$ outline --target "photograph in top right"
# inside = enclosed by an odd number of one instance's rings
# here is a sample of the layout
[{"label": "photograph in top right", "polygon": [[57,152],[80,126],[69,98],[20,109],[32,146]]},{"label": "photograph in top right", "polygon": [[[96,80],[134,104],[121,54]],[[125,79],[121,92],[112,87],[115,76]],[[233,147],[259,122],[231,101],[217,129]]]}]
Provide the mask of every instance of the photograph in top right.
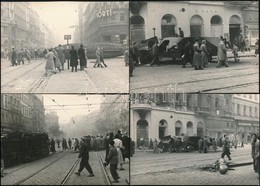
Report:
[{"label": "photograph in top right", "polygon": [[131,1],[129,5],[130,11],[130,52],[131,56],[130,75],[130,90],[137,92],[141,91],[178,93],[182,92],[191,93],[258,93],[259,91],[259,39],[259,1],[170,1],[147,1],[143,2]]}]

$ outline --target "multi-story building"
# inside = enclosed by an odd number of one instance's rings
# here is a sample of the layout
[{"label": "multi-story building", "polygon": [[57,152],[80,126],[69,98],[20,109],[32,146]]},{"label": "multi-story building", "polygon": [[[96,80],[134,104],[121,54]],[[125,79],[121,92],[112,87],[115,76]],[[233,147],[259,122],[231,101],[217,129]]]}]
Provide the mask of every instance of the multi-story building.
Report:
[{"label": "multi-story building", "polygon": [[50,113],[45,114],[45,117],[46,129],[48,133],[50,138],[56,137],[54,138],[58,137],[54,135],[58,135],[59,129],[59,118],[57,114],[58,113],[54,111],[50,111]]},{"label": "multi-story building", "polygon": [[168,135],[181,137],[188,136],[209,136],[213,138],[219,138],[226,134],[232,136],[236,134],[236,127],[232,113],[232,95],[228,94],[225,95],[221,94],[146,94],[133,94],[131,98],[131,106],[130,115],[131,127],[130,131],[131,137],[135,141],[140,138],[148,139],[150,138],[155,139],[159,139]]},{"label": "multi-story building", "polygon": [[[22,48],[42,48],[47,46],[43,44],[46,43],[45,39],[46,39],[45,35],[49,35],[49,38],[53,39],[53,33],[48,30],[50,29],[43,29],[43,25],[44,25],[40,19],[39,15],[31,7],[29,2],[1,2],[1,49],[7,51],[14,47],[18,50]],[[55,45],[50,45],[53,46]]]},{"label": "multi-story building", "polygon": [[111,131],[120,130],[129,132],[129,109],[128,96],[126,95],[118,95],[114,96],[110,95],[106,95],[106,96],[100,107],[100,111],[99,118],[96,123],[100,122],[103,123],[108,127],[106,128]]},{"label": "multi-story building", "polygon": [[1,130],[10,130],[17,131],[15,130],[21,131],[44,132],[45,132],[45,128],[44,111],[43,101],[36,96],[32,94],[1,94]]},{"label": "multi-story building", "polygon": [[241,34],[245,37],[248,36],[250,44],[254,45],[259,33],[259,6],[258,1],[176,1],[172,2],[166,1],[149,1],[141,2],[135,1],[130,3],[130,32],[131,40],[139,42],[142,40],[147,39],[155,35],[160,38],[173,37],[180,33],[178,33],[178,27],[181,27],[184,32],[184,37],[216,37],[223,36],[232,42]]},{"label": "multi-story building", "polygon": [[128,28],[129,18],[129,2],[127,1],[117,2],[90,2],[85,10],[81,10],[79,16],[82,16],[78,19],[80,20],[79,25],[79,30],[81,41],[84,41],[85,44],[90,43],[100,42],[123,43],[123,39],[124,40],[128,38],[129,26]]},{"label": "multi-story building", "polygon": [[233,113],[236,124],[237,129],[237,136],[240,141],[244,139],[245,143],[250,142],[252,132],[253,133],[258,133],[259,131],[259,95],[257,94],[235,94],[233,98]]}]

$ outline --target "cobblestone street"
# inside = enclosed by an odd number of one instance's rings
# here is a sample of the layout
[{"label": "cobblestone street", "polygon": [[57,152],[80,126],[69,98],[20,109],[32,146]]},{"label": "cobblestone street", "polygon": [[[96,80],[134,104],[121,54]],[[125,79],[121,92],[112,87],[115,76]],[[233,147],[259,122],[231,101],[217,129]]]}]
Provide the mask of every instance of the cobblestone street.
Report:
[{"label": "cobblestone street", "polygon": [[258,92],[259,88],[259,64],[258,62],[259,58],[253,57],[242,57],[239,63],[233,63],[233,59],[229,59],[229,67],[216,68],[216,63],[211,63],[208,67],[203,70],[194,70],[189,63],[184,69],[181,65],[170,65],[152,66],[154,67],[146,66],[141,66],[134,69],[133,77],[130,78],[130,82],[131,92],[146,92],[148,91],[152,93],[157,92],[165,92],[174,93],[178,92],[195,93],[201,92],[214,93],[224,93],[238,92],[243,93],[254,92]]},{"label": "cobblestone street", "polygon": [[[107,185],[106,176],[103,171],[103,166],[100,161],[98,153],[100,153],[104,156],[105,152],[101,151],[95,152],[91,151],[90,156],[89,163],[93,170],[95,177],[88,177],[88,172],[84,167],[80,177],[74,174],[79,168],[79,163],[73,168],[72,168],[78,158],[78,152],[74,153],[71,149],[67,151],[58,151],[57,153],[49,155],[49,156],[35,161],[24,164],[19,165],[5,169],[5,176],[1,178],[1,185],[12,185],[16,184],[27,185],[60,185],[63,181],[67,175],[69,175],[65,185]],[[119,182],[114,185],[128,185],[129,181],[129,162],[127,159],[124,165],[125,171],[117,171],[120,177]],[[109,167],[105,168],[110,181],[114,181],[113,180],[110,172]],[[73,171],[69,174],[70,170]]]},{"label": "cobblestone street", "polygon": [[129,88],[128,79],[129,81],[129,74],[128,67],[125,66],[123,57],[119,57],[111,59],[105,59],[105,61],[108,66],[107,68],[93,68],[94,62],[93,60],[89,60],[88,64],[88,68],[83,71],[71,72],[71,69],[67,69],[67,64],[65,64],[65,70],[52,76],[44,77],[45,69],[45,59],[33,60],[32,59],[31,63],[25,62],[25,65],[11,66],[9,61],[5,60],[1,61],[1,87],[2,93],[25,93],[29,92],[40,93],[108,93],[127,93]]},{"label": "cobblestone street", "polygon": [[[136,185],[136,184],[159,185],[165,184],[182,185],[187,185],[191,184],[200,185],[232,185],[236,184],[243,185],[257,185],[258,182],[257,175],[253,170],[253,166],[252,165],[240,167],[235,167],[234,170],[229,170],[227,174],[223,175],[218,172],[211,172],[203,170],[202,167],[206,166],[215,162],[220,157],[221,151],[220,149],[215,153],[211,152],[207,153],[189,152],[191,153],[169,153],[155,154],[150,151],[146,151],[146,152],[138,150],[134,156],[131,160],[131,184]],[[237,164],[249,162],[253,162],[250,155],[250,145],[246,145],[245,148],[232,149],[231,153],[232,161],[226,161],[232,164]]]}]

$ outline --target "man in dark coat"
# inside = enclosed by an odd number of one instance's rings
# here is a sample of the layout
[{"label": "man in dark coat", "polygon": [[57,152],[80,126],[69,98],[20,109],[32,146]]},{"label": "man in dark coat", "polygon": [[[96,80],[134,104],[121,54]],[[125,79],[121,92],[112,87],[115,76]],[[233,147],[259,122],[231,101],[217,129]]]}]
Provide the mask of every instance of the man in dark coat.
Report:
[{"label": "man in dark coat", "polygon": [[156,65],[160,66],[159,55],[159,49],[158,42],[156,41],[153,46],[152,49],[153,59],[150,65],[153,66],[154,64],[158,64]]},{"label": "man in dark coat", "polygon": [[193,67],[192,63],[192,59],[191,58],[192,54],[191,53],[192,48],[190,42],[191,41],[187,41],[186,45],[184,46],[183,53],[184,53],[183,56],[183,64],[182,68],[185,68],[187,63],[190,63]]},{"label": "man in dark coat", "polygon": [[84,70],[84,68],[86,65],[86,60],[85,51],[82,44],[81,43],[80,48],[78,51],[78,54],[80,62],[80,70]]},{"label": "man in dark coat", "polygon": [[14,48],[12,48],[11,57],[12,66],[16,65],[17,67],[16,59],[17,61],[17,56],[16,52]]},{"label": "man in dark coat", "polygon": [[122,144],[125,148],[122,153],[123,155],[123,160],[124,162],[126,157],[127,158],[130,160],[130,139],[127,134],[127,132],[125,132],[122,137]]},{"label": "man in dark coat", "polygon": [[70,53],[69,46],[67,46],[67,49],[65,51],[65,64],[67,62],[68,69],[69,69],[70,63]]},{"label": "man in dark coat", "polygon": [[88,177],[94,177],[93,171],[89,163],[89,148],[86,141],[88,139],[84,138],[83,137],[83,142],[80,148],[80,152],[78,156],[78,158],[81,158],[80,165],[78,172],[74,173],[79,176],[80,176],[80,172],[84,169],[84,167],[87,169],[90,174],[89,173]]},{"label": "man in dark coat", "polygon": [[223,147],[222,151],[221,158],[224,158],[225,154],[227,156],[230,161],[231,159],[230,154],[231,156],[230,150],[230,146],[228,138],[225,134],[224,136]]},{"label": "man in dark coat", "polygon": [[108,166],[106,165],[110,164],[110,171],[115,183],[118,183],[119,176],[118,175],[117,170],[116,172],[118,161],[118,155],[117,150],[114,146],[115,141],[114,143],[113,139],[109,144],[110,147],[108,156],[106,160],[106,163],[104,163],[104,166]]},{"label": "man in dark coat", "polygon": [[77,52],[74,48],[74,47],[73,45],[70,51],[70,66],[72,67],[72,71],[70,72],[74,72],[74,68],[75,68],[75,72],[77,72],[78,58]]},{"label": "man in dark coat", "polygon": [[131,45],[129,49],[129,74],[131,78],[133,75],[133,71],[135,67],[135,63],[138,63],[138,57],[136,53],[133,45]]}]

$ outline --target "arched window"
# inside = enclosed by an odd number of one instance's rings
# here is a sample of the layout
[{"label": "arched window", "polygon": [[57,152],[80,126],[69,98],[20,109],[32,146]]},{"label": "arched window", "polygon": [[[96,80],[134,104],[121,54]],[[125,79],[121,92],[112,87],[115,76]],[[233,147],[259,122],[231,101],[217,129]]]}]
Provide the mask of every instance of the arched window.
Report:
[{"label": "arched window", "polygon": [[198,15],[194,15],[194,17],[193,15],[190,21],[190,29],[191,37],[201,37],[203,34],[203,21],[202,17]]},{"label": "arched window", "polygon": [[135,15],[130,18],[130,30],[131,38],[132,42],[139,42],[143,40],[145,40],[145,22],[142,16],[138,15]]},{"label": "arched window", "polygon": [[221,34],[223,37],[223,29],[222,18],[220,16],[216,15],[212,17],[211,20],[211,37],[219,37]]},{"label": "arched window", "polygon": [[171,37],[176,36],[176,31],[175,31],[177,23],[176,19],[173,15],[169,14],[167,14],[163,16],[161,20],[161,29],[162,39],[166,37]]},{"label": "arched window", "polygon": [[181,121],[177,121],[175,124],[175,136],[181,136],[182,132],[182,127],[183,129],[182,122]]},{"label": "arched window", "polygon": [[190,120],[188,123],[187,121],[187,136],[193,136],[193,124]]}]

